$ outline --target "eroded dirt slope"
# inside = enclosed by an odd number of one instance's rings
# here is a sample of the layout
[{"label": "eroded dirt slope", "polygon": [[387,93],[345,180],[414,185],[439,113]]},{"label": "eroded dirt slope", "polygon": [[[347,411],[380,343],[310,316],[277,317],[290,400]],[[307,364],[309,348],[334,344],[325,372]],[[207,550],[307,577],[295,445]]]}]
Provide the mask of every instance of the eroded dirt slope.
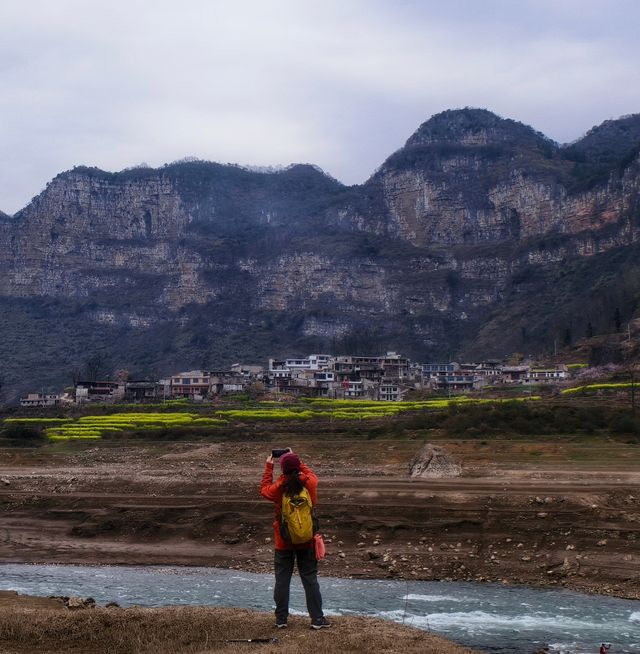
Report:
[{"label": "eroded dirt slope", "polygon": [[[449,479],[409,479],[407,466],[420,445],[413,441],[328,444],[320,439],[315,446],[302,438],[291,443],[319,473],[322,529],[327,538],[329,555],[322,565],[324,574],[425,579],[485,580],[555,585],[640,599],[640,474],[633,453],[608,467],[570,464],[551,447],[535,465],[517,465],[519,445],[505,445],[503,455],[479,454],[477,444],[444,443],[463,465],[463,476]],[[117,446],[108,443],[77,449],[2,450],[0,468],[0,561],[212,565],[267,571],[272,568],[272,506],[258,495],[258,486],[269,444],[242,442],[230,446],[182,443]]]}]

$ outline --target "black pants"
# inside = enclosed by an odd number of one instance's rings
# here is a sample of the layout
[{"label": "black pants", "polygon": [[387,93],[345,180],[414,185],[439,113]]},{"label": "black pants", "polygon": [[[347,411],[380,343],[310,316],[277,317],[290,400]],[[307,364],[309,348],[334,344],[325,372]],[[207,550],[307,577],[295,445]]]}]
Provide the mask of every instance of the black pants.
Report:
[{"label": "black pants", "polygon": [[318,565],[315,556],[314,547],[294,550],[275,550],[275,573],[274,600],[276,605],[275,614],[277,623],[286,623],[289,612],[289,601],[290,583],[295,561],[297,558],[298,570],[305,592],[307,608],[312,621],[320,620],[323,616],[321,595],[317,578]]}]

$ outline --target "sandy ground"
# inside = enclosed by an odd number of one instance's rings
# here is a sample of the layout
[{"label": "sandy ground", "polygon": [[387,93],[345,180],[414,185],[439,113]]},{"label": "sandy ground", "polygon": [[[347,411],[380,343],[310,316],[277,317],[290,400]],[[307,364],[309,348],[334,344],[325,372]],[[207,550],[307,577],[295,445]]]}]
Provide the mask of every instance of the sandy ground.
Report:
[{"label": "sandy ground", "polygon": [[[616,450],[616,458],[592,450],[586,463],[553,445],[494,443],[486,447],[464,442],[444,443],[463,466],[463,477],[412,481],[407,474],[408,463],[421,445],[412,440],[332,442],[300,436],[278,444],[294,446],[320,476],[320,516],[329,556],[321,563],[321,574],[358,577],[488,581],[562,587],[640,599],[640,469],[636,450]],[[269,572],[272,568],[272,505],[259,497],[258,486],[270,443],[245,441],[231,444],[167,443],[119,446],[109,443],[72,448],[54,446],[31,450],[0,450],[0,562],[32,562],[208,565]]]}]

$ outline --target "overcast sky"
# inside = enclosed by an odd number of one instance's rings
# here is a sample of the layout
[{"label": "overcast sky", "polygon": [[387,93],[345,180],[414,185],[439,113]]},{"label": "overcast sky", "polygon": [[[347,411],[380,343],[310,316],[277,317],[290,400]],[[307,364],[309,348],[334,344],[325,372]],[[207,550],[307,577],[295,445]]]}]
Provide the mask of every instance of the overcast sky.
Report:
[{"label": "overcast sky", "polygon": [[627,0],[111,0],[0,0],[0,209],[11,214],[24,206],[56,173],[82,163],[114,171],[143,162],[156,166],[187,156],[223,162],[262,165],[313,162],[345,183],[361,183],[430,116],[449,107],[481,106],[531,125],[561,143],[573,140],[602,120],[640,111],[640,1]]}]

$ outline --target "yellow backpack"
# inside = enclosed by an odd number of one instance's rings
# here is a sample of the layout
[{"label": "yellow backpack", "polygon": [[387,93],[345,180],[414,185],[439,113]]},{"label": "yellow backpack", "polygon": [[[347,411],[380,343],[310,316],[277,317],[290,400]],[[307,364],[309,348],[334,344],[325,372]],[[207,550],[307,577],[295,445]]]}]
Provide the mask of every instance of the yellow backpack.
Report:
[{"label": "yellow backpack", "polygon": [[294,495],[289,495],[283,492],[282,499],[280,525],[280,533],[284,540],[295,545],[306,543],[312,540],[314,535],[314,530],[313,507],[310,495],[306,488],[302,488],[300,492]]}]

